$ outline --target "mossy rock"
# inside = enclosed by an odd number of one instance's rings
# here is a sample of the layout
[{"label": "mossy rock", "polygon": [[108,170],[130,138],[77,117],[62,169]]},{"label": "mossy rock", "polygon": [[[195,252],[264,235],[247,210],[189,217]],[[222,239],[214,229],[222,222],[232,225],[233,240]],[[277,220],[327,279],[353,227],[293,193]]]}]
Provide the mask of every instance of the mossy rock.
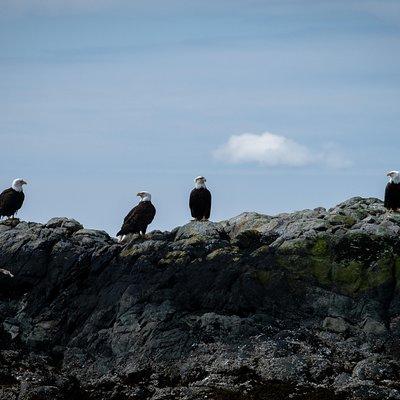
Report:
[{"label": "mossy rock", "polygon": [[263,270],[259,270],[254,273],[254,277],[256,281],[260,283],[261,285],[265,286],[270,282],[271,278],[271,271]]},{"label": "mossy rock", "polygon": [[304,278],[308,279],[313,278],[322,284],[326,285],[331,283],[330,274],[332,263],[332,259],[329,241],[324,237],[320,237],[315,241],[311,241],[300,239],[284,242],[279,249],[276,261],[279,266],[290,271],[300,278]]},{"label": "mossy rock", "polygon": [[365,285],[362,289],[368,290],[370,288],[374,288],[378,287],[387,283],[393,279],[393,268],[395,268],[395,264],[396,260],[391,254],[387,254],[377,261],[376,265],[373,266],[367,269],[367,273]]},{"label": "mossy rock", "polygon": [[397,273],[397,284],[400,288],[400,257],[394,258],[391,247],[383,243],[378,239],[374,239],[363,233],[355,233],[348,235],[338,242],[332,242],[329,236],[325,235],[317,238],[313,243],[303,240],[294,240],[286,242],[277,250],[276,263],[279,267],[288,270],[294,277],[302,279],[314,279],[323,286],[334,287],[342,293],[353,297],[377,290],[385,285],[391,284],[393,280],[393,269],[395,265]]},{"label": "mossy rock", "polygon": [[313,257],[311,260],[311,272],[313,277],[320,283],[324,285],[330,285],[332,281],[331,280],[332,263],[329,258],[317,257]]},{"label": "mossy rock", "polygon": [[266,245],[263,245],[251,253],[251,256],[254,257],[261,257],[266,255],[270,253],[271,251],[271,250],[270,246]]},{"label": "mossy rock", "polygon": [[308,254],[310,249],[310,244],[307,240],[303,239],[292,239],[294,240],[290,240],[284,241],[278,249],[278,253],[284,255],[289,254],[287,255],[294,254]]},{"label": "mossy rock", "polygon": [[336,215],[331,216],[328,221],[333,225],[343,225],[349,228],[353,226],[357,221],[355,218],[350,215],[334,214]]},{"label": "mossy rock", "polygon": [[120,256],[123,257],[137,257],[145,253],[144,252],[140,247],[129,247],[127,246],[121,251]]},{"label": "mossy rock", "polygon": [[382,258],[383,254],[388,251],[392,253],[393,249],[391,244],[384,240],[380,237],[372,236],[370,234],[363,232],[349,232],[341,238],[335,245],[333,253],[336,262],[341,262],[343,261],[348,262],[352,260],[362,261],[366,264],[370,264],[377,261]]},{"label": "mossy rock", "polygon": [[346,264],[335,264],[332,269],[332,282],[336,284],[340,290],[348,294],[355,294],[359,289],[362,283],[363,269],[363,264],[359,262],[355,261],[351,261]]},{"label": "mossy rock", "polygon": [[288,271],[296,277],[298,278],[309,279],[312,275],[312,269],[310,260],[309,256],[300,255],[296,254],[277,254],[275,261],[278,267],[284,269]]},{"label": "mossy rock", "polygon": [[236,245],[241,249],[255,248],[256,247],[260,245],[260,242],[261,234],[259,231],[255,230],[245,230],[236,236],[235,240],[232,242]]},{"label": "mossy rock", "polygon": [[393,257],[387,255],[380,259],[373,265],[364,264],[363,262],[354,260],[347,263],[335,264],[332,273],[332,281],[337,285],[339,289],[350,295],[354,295],[366,293],[370,291],[378,289],[380,286],[388,284],[392,281],[393,277],[392,272],[394,261]]},{"label": "mossy rock", "polygon": [[161,266],[176,265],[183,266],[189,263],[190,259],[190,257],[188,253],[184,251],[170,251],[172,252],[168,252],[161,260],[160,259],[158,264]]},{"label": "mossy rock", "polygon": [[319,237],[314,244],[311,250],[311,254],[314,256],[319,257],[325,257],[329,255],[330,251],[329,245],[327,239],[323,237]]},{"label": "mossy rock", "polygon": [[208,254],[206,258],[208,261],[212,261],[218,259],[218,260],[223,259],[232,259],[233,257],[234,256],[238,254],[237,250],[237,246],[236,248],[230,247],[226,247],[222,248],[219,248],[215,250]]}]

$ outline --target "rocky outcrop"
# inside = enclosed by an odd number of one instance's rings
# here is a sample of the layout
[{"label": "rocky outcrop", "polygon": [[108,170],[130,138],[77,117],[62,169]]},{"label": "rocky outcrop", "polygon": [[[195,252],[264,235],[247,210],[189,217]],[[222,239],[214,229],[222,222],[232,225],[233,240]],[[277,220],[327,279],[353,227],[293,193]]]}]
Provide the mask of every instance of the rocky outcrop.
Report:
[{"label": "rocky outcrop", "polygon": [[56,218],[45,224],[11,221],[0,223],[0,399],[14,400],[175,399],[255,400],[268,399],[400,399],[400,215],[386,212],[380,200],[353,198],[329,210],[321,208],[274,216],[246,213],[219,223],[190,223],[171,232],[153,231],[144,239],[134,235],[126,245],[119,244],[105,232],[85,229],[75,220]]}]

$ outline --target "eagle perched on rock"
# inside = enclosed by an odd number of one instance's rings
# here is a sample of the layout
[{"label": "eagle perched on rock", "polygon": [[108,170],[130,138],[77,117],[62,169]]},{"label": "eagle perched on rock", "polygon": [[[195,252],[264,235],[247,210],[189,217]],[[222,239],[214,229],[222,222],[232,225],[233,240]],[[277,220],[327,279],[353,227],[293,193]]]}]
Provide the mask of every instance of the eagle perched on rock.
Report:
[{"label": "eagle perched on rock", "polygon": [[195,184],[195,188],[190,193],[189,205],[193,219],[199,221],[206,221],[209,219],[211,210],[211,192],[207,189],[205,184],[206,180],[203,176],[199,176],[194,179]]},{"label": "eagle perched on rock", "polygon": [[12,184],[11,188],[4,190],[0,195],[0,218],[4,217],[4,216],[8,217],[12,216],[13,218],[16,213],[22,206],[25,198],[23,191],[23,185],[28,183],[22,179],[15,179]]},{"label": "eagle perched on rock", "polygon": [[123,241],[126,235],[131,234],[137,233],[145,235],[148,226],[153,220],[157,211],[151,201],[151,194],[147,192],[143,191],[137,194],[141,199],[138,205],[133,208],[124,219],[123,225],[119,231],[116,236],[119,237],[119,241]]},{"label": "eagle perched on rock", "polygon": [[400,175],[399,171],[391,171],[386,175],[389,177],[389,181],[387,184],[385,192],[384,206],[389,210],[394,211],[400,211]]}]

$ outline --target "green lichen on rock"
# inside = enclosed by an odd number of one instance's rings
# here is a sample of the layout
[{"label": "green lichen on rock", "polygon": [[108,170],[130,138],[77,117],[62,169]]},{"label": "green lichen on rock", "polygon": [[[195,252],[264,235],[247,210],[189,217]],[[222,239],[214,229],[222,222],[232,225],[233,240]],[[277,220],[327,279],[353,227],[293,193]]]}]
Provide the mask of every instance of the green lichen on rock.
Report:
[{"label": "green lichen on rock", "polygon": [[339,263],[334,265],[332,269],[332,281],[336,286],[347,294],[355,294],[359,289],[361,285],[362,281],[362,275],[363,267],[362,263],[353,260],[348,263]]},{"label": "green lichen on rock", "polygon": [[168,252],[159,262],[159,265],[164,266],[172,265],[176,265],[183,266],[189,263],[190,259],[190,258],[189,254],[185,251],[170,251],[172,252]]},{"label": "green lichen on rock", "polygon": [[322,284],[326,285],[330,283],[330,278],[329,280],[331,265],[332,261],[330,255],[329,245],[325,237],[319,237],[316,241],[312,241],[305,239],[298,239],[284,242],[280,247],[278,252],[276,261],[280,268],[286,269],[300,278],[309,279],[312,277]]},{"label": "green lichen on rock", "polygon": [[198,246],[202,246],[204,247],[207,242],[205,241],[204,237],[194,236],[183,241],[183,245],[186,246],[191,246],[195,247]]},{"label": "green lichen on rock", "polygon": [[299,239],[287,240],[283,242],[279,248],[279,254],[283,255],[302,254],[308,254],[309,252],[309,242],[303,238]]},{"label": "green lichen on rock", "polygon": [[[354,296],[368,292],[388,283],[393,279],[394,255],[378,242],[373,241],[366,235],[362,233],[355,233],[348,236],[345,241],[339,242],[332,241],[328,236],[320,236],[313,242],[299,239],[286,242],[278,249],[277,262],[280,268],[284,268],[293,273],[300,279],[308,279],[313,278],[323,286],[334,287],[345,295]],[[400,278],[400,256],[397,262],[398,275]],[[358,257],[355,257],[354,251],[357,251]]]},{"label": "green lichen on rock", "polygon": [[233,242],[236,245],[241,249],[245,249],[253,247],[259,245],[261,234],[259,231],[255,230],[251,229],[253,230],[246,230],[238,234]]},{"label": "green lichen on rock", "polygon": [[208,254],[206,258],[208,261],[225,258],[232,258],[236,253],[237,255],[237,248],[233,247],[227,247],[223,248],[219,248],[215,250]]},{"label": "green lichen on rock", "polygon": [[395,260],[391,254],[385,254],[382,258],[377,261],[376,265],[372,268],[367,269],[365,285],[362,289],[367,290],[371,288],[379,287],[379,286],[387,283],[393,279],[393,272],[394,264]]},{"label": "green lichen on rock", "polygon": [[374,265],[369,265],[357,260],[352,260],[347,263],[334,264],[335,265],[332,271],[332,279],[339,289],[350,295],[355,295],[365,293],[378,288],[382,285],[389,283],[393,278],[392,272],[393,266],[393,259],[389,254],[380,259]]},{"label": "green lichen on rock", "polygon": [[301,255],[291,254],[277,254],[275,261],[276,265],[281,269],[285,269],[285,270],[289,271],[297,277],[302,278],[306,278],[310,276],[309,262],[306,257]]},{"label": "green lichen on rock", "polygon": [[329,285],[331,282],[331,272],[332,266],[331,261],[327,258],[317,257],[313,257],[311,260],[311,265],[312,269],[311,269],[313,277],[319,282],[324,285]]},{"label": "green lichen on rock", "polygon": [[120,255],[122,257],[134,257],[142,255],[144,253],[142,249],[139,247],[134,247],[136,246],[130,247],[126,246],[121,252]]},{"label": "green lichen on rock", "polygon": [[271,278],[271,271],[263,270],[259,270],[254,273],[254,275],[255,279],[264,286],[268,284],[270,282]]},{"label": "green lichen on rock", "polygon": [[357,221],[355,218],[350,215],[334,214],[336,215],[331,216],[328,221],[333,225],[343,225],[349,228],[353,226]]},{"label": "green lichen on rock", "polygon": [[329,246],[327,241],[328,240],[322,237],[319,237],[316,241],[312,248],[311,252],[313,256],[320,257],[324,257],[328,255],[329,253]]},{"label": "green lichen on rock", "polygon": [[331,283],[331,270],[332,264],[331,257],[329,249],[329,245],[326,238],[320,237],[315,242],[311,249],[310,259],[312,272],[313,276],[321,283],[325,285]]},{"label": "green lichen on rock", "polygon": [[271,251],[270,246],[266,245],[263,245],[251,253],[251,256],[254,257],[259,257],[267,255]]}]

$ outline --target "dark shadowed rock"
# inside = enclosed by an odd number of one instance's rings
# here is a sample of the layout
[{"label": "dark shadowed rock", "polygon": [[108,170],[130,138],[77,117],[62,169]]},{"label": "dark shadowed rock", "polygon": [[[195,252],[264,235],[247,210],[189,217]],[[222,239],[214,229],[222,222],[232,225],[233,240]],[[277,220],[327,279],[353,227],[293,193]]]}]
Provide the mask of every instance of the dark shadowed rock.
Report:
[{"label": "dark shadowed rock", "polygon": [[191,222],[170,232],[150,231],[145,238],[133,236],[124,244],[119,244],[105,232],[86,229],[76,220],[55,217],[46,224],[27,223],[17,220],[0,222],[0,400],[35,399],[61,400],[138,399],[146,400],[167,399],[263,400],[270,399],[400,399],[400,216],[386,212],[381,201],[356,197],[329,209],[320,208],[270,216],[247,212],[223,222]]}]

